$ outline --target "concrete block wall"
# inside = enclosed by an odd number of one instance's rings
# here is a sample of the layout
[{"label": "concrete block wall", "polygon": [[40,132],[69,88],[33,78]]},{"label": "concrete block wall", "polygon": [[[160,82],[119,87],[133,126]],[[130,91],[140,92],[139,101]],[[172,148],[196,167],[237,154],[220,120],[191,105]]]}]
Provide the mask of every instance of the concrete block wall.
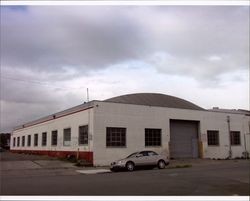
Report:
[{"label": "concrete block wall", "polygon": [[[42,123],[24,128],[18,129],[19,130],[14,130],[11,136],[11,150],[15,151],[28,150],[32,151],[36,151],[40,153],[46,153],[46,151],[56,152],[58,151],[62,151],[70,153],[71,152],[77,152],[78,150],[81,152],[92,152],[93,147],[93,143],[91,138],[93,134],[93,107],[92,109],[86,110],[72,114],[61,117]],[[79,127],[84,125],[89,125],[89,136],[90,140],[88,145],[79,145],[78,140]],[[66,128],[71,128],[71,142],[70,146],[63,146],[63,130]],[[51,145],[51,133],[54,129],[58,131],[57,145],[55,146]],[[47,131],[47,145],[42,147],[42,133]],[[17,144],[17,137],[20,137],[20,145],[18,148],[17,146],[13,147],[13,140],[14,136],[16,139],[16,146]],[[38,146],[34,146],[34,134],[38,134]],[[31,135],[31,146],[27,146],[28,139],[28,135]],[[25,136],[25,147],[22,146],[22,136]]]},{"label": "concrete block wall", "polygon": [[[219,158],[224,159],[229,156],[229,134],[227,120],[227,116],[230,116],[230,126],[232,131],[240,131],[241,137],[241,144],[236,146],[231,146],[232,150],[232,157],[241,157],[244,150],[245,150],[243,141],[244,139],[244,135],[247,131],[246,125],[249,122],[245,115],[222,113],[208,111],[188,110],[184,109],[168,108],[145,106],[140,105],[124,104],[103,102],[99,102],[94,111],[94,120],[95,124],[94,131],[94,165],[107,165],[111,162],[124,157],[136,151],[147,150],[153,150],[159,153],[163,153],[169,156],[170,128],[170,119],[200,121],[199,138],[202,144],[203,158]],[[126,141],[126,148],[112,148],[106,147],[106,127],[123,127],[127,128]],[[162,129],[162,145],[158,147],[145,147],[144,130],[146,128],[158,128]],[[207,130],[219,130],[219,146],[207,146]]]}]

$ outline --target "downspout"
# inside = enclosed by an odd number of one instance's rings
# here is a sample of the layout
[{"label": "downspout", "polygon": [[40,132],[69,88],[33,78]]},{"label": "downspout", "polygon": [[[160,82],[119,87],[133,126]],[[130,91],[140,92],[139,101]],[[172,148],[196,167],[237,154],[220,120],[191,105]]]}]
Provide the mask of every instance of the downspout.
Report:
[{"label": "downspout", "polygon": [[231,141],[231,135],[230,130],[231,132],[230,125],[230,116],[227,116],[228,131],[229,139],[229,154],[228,158],[231,159],[232,157]]},{"label": "downspout", "polygon": [[[90,134],[91,136],[90,131],[90,109],[88,109],[88,150],[87,157],[86,157],[89,163],[91,161],[90,156]],[[89,90],[87,87],[87,99],[88,105],[90,105],[89,102]]]}]

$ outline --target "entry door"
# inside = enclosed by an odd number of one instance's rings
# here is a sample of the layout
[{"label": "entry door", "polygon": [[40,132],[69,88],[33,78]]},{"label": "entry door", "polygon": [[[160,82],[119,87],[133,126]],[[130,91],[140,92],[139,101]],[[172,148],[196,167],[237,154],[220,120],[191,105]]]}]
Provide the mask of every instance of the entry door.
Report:
[{"label": "entry door", "polygon": [[170,157],[173,158],[198,158],[198,123],[200,122],[194,121],[173,120],[170,120]]}]

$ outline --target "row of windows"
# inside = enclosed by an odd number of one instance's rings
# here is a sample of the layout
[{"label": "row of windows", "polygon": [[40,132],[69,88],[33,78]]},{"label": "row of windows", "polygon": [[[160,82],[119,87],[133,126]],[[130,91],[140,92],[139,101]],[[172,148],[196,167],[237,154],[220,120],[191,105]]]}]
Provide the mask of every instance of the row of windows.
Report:
[{"label": "row of windows", "polygon": [[[125,147],[126,145],[126,128],[107,127],[106,130],[106,146],[109,147]],[[145,131],[145,146],[161,146],[161,129],[154,129],[146,128]]]},{"label": "row of windows", "polygon": [[[207,139],[208,145],[213,145],[218,146],[219,144],[219,131],[217,130],[208,130],[207,133]],[[241,143],[240,136],[240,132],[238,131],[230,131],[230,144],[233,145],[240,145]]]},{"label": "row of windows", "polygon": [[[122,147],[126,146],[126,128],[118,128],[108,127],[106,130],[106,146],[109,147]],[[162,142],[161,135],[161,129],[152,129],[146,128],[145,131],[145,146],[161,146],[161,140]],[[207,133],[207,140],[208,145],[219,145],[219,131],[217,130],[208,130]],[[238,131],[231,131],[230,134],[230,144],[233,145],[239,145],[241,144],[240,137],[240,132]]]},{"label": "row of windows", "polygon": [[[116,127],[106,127],[106,147],[126,147],[126,128]],[[145,131],[145,146],[161,146],[162,142],[162,130],[158,129],[146,128]],[[219,146],[219,130],[207,130],[207,141],[208,145],[212,145]],[[79,127],[78,144],[81,145],[88,145],[88,125]],[[230,141],[231,145],[241,145],[240,138],[240,131],[230,131]],[[70,146],[71,140],[71,128],[65,128],[63,132],[63,146]],[[51,145],[56,147],[58,139],[58,134],[57,130],[51,131]],[[42,136],[42,146],[47,146],[47,133],[43,131]],[[38,146],[38,134],[34,134],[34,146]],[[28,135],[27,146],[31,146],[31,135]],[[25,136],[22,136],[22,146],[25,146]],[[17,137],[17,146],[20,146],[20,137]],[[16,137],[13,140],[13,146],[16,146]]]},{"label": "row of windows", "polygon": [[[78,141],[79,145],[87,145],[88,143],[88,125],[84,125],[86,126],[79,126],[78,138],[80,140]],[[65,128],[63,131],[63,145],[66,146],[70,146],[71,140],[71,128]],[[51,145],[53,146],[57,146],[58,140],[58,132],[59,131],[55,130],[51,132]],[[47,146],[47,132],[43,132],[42,134],[42,138],[41,145],[43,146]],[[20,137],[14,137],[13,140],[13,147],[17,146],[18,148],[20,145]],[[38,134],[34,134],[34,139],[33,144],[34,146],[38,146]],[[31,135],[28,135],[27,138],[27,146],[31,146]],[[25,144],[26,136],[22,136],[22,142],[21,146],[23,146],[24,148]],[[17,143],[16,141],[17,138]]]}]

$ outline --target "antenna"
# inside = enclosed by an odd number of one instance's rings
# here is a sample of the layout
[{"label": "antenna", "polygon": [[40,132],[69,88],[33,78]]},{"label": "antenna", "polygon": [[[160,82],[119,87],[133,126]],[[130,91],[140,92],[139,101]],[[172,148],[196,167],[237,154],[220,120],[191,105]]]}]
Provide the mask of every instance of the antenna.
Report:
[{"label": "antenna", "polygon": [[89,91],[87,87],[87,102],[89,102]]}]

